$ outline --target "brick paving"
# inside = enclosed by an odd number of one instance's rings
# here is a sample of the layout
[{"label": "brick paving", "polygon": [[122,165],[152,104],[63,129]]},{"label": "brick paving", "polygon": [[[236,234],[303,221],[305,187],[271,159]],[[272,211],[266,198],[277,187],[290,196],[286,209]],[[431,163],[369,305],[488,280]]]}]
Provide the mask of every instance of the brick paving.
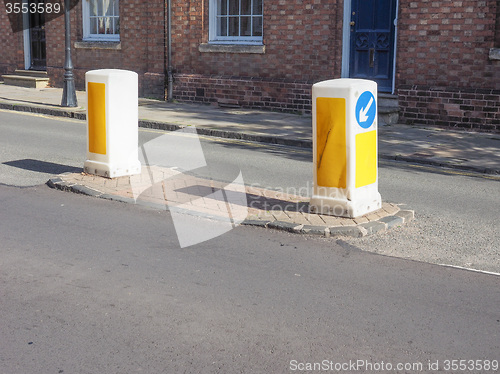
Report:
[{"label": "brick paving", "polygon": [[237,224],[250,224],[269,227],[306,234],[317,233],[327,236],[339,235],[364,236],[372,232],[370,223],[378,222],[382,219],[391,222],[387,217],[398,217],[404,223],[413,218],[413,211],[403,211],[395,204],[384,202],[381,209],[358,218],[345,218],[326,215],[309,213],[309,198],[282,192],[251,186],[245,186],[236,182],[229,184],[182,173],[175,168],[164,168],[156,166],[143,166],[141,174],[110,179],[84,173],[65,173],[51,179],[48,184],[53,187],[110,199],[153,206],[165,209],[179,209],[185,212],[212,219],[229,220]]}]

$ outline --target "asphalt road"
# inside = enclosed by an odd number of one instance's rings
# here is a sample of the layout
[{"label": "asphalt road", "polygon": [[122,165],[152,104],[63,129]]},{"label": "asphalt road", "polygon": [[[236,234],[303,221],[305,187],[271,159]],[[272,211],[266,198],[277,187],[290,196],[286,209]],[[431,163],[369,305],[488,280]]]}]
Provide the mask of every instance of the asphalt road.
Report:
[{"label": "asphalt road", "polygon": [[[267,373],[311,372],[311,365],[357,372],[465,372],[451,369],[452,360],[467,360],[468,372],[496,372],[477,369],[487,359],[492,370],[500,352],[500,277],[373,254],[368,251],[392,251],[392,255],[431,261],[445,253],[444,259],[462,261],[473,256],[494,267],[498,265],[495,198],[499,182],[401,164],[383,164],[379,171],[383,199],[408,204],[417,211],[417,222],[384,236],[358,240],[323,239],[241,226],[218,238],[184,249],[179,249],[171,217],[167,212],[56,191],[43,185],[51,174],[80,170],[85,156],[85,123],[0,111],[0,259],[0,373]],[[242,170],[246,183],[271,188],[291,187],[306,194],[311,181],[310,151],[204,138],[201,143],[209,166],[196,172],[229,182]],[[161,135],[159,131],[140,130],[141,144]],[[465,231],[465,222],[477,223]]]},{"label": "asphalt road", "polygon": [[[361,239],[346,239],[351,244],[367,251],[439,264],[445,264],[500,273],[500,237],[498,233],[498,211],[499,181],[483,176],[401,163],[381,161],[379,169],[379,189],[384,201],[401,204],[405,207],[415,210],[416,220],[411,224],[383,235],[366,237]],[[85,122],[37,115],[0,111],[0,183],[19,186],[32,186],[45,183],[50,176],[67,171],[80,171],[83,165],[86,146]],[[198,174],[229,182],[235,179],[241,169],[246,184],[306,195],[310,193],[312,180],[311,150],[293,148],[205,137],[201,137],[201,143],[208,166],[202,169],[196,170]],[[141,145],[166,133],[160,131],[140,129],[139,137]],[[189,156],[189,150],[179,148],[174,153]]]},{"label": "asphalt road", "polygon": [[[169,214],[145,208],[52,190],[45,186],[22,188],[0,186],[0,374],[51,373],[276,373],[313,372],[300,370],[316,363],[332,368],[348,365],[353,373],[368,368],[392,368],[392,372],[406,373],[461,372],[446,369],[454,359],[461,359],[476,368],[486,360],[500,360],[500,277],[378,255],[362,251],[342,240],[326,240],[241,226],[225,235],[186,249],[179,249]],[[495,371],[471,370],[484,373]]]}]

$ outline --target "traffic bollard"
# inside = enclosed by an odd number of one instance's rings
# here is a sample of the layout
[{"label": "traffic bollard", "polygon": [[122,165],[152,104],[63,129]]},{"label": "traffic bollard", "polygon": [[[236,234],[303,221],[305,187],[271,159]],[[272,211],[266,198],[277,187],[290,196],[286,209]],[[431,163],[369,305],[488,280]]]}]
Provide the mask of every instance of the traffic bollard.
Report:
[{"label": "traffic bollard", "polygon": [[137,174],[141,174],[141,164],[138,157],[138,75],[134,72],[114,69],[90,70],[85,75],[86,80],[87,104],[87,158],[84,164],[84,169],[86,173],[98,175],[110,178]]},{"label": "traffic bollard", "polygon": [[310,212],[352,218],[361,216],[381,208],[381,197],[378,190],[377,141],[377,83],[372,81],[357,79],[335,79],[317,83],[312,86],[313,148],[314,182],[312,197],[310,201]]}]

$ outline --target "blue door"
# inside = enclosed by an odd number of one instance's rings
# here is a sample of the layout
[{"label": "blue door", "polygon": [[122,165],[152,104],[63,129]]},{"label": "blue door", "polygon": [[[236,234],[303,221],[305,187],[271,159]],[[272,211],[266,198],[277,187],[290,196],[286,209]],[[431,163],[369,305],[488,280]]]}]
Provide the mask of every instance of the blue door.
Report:
[{"label": "blue door", "polygon": [[395,20],[397,0],[352,0],[351,18],[350,47],[350,62],[349,69],[351,78],[360,78],[373,80],[377,82],[379,91],[384,92],[391,92],[392,88],[394,57]]}]

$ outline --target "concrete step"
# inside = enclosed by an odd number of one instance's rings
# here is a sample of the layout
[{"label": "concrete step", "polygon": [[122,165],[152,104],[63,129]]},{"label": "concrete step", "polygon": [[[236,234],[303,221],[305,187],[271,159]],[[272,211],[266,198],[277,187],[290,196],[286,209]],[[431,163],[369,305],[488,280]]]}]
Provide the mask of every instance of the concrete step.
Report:
[{"label": "concrete step", "polygon": [[1,75],[5,85],[11,85],[21,87],[31,88],[35,88],[39,89],[48,87],[49,79],[46,72],[42,71],[20,70],[16,70],[14,74]]},{"label": "concrete step", "polygon": [[47,72],[46,71],[30,70],[24,70],[16,69],[13,75],[27,76],[34,77],[44,78],[48,78]]},{"label": "concrete step", "polygon": [[376,96],[378,96],[378,121],[380,126],[395,124],[399,121],[399,104],[397,95],[393,95],[389,94],[380,93]]}]

